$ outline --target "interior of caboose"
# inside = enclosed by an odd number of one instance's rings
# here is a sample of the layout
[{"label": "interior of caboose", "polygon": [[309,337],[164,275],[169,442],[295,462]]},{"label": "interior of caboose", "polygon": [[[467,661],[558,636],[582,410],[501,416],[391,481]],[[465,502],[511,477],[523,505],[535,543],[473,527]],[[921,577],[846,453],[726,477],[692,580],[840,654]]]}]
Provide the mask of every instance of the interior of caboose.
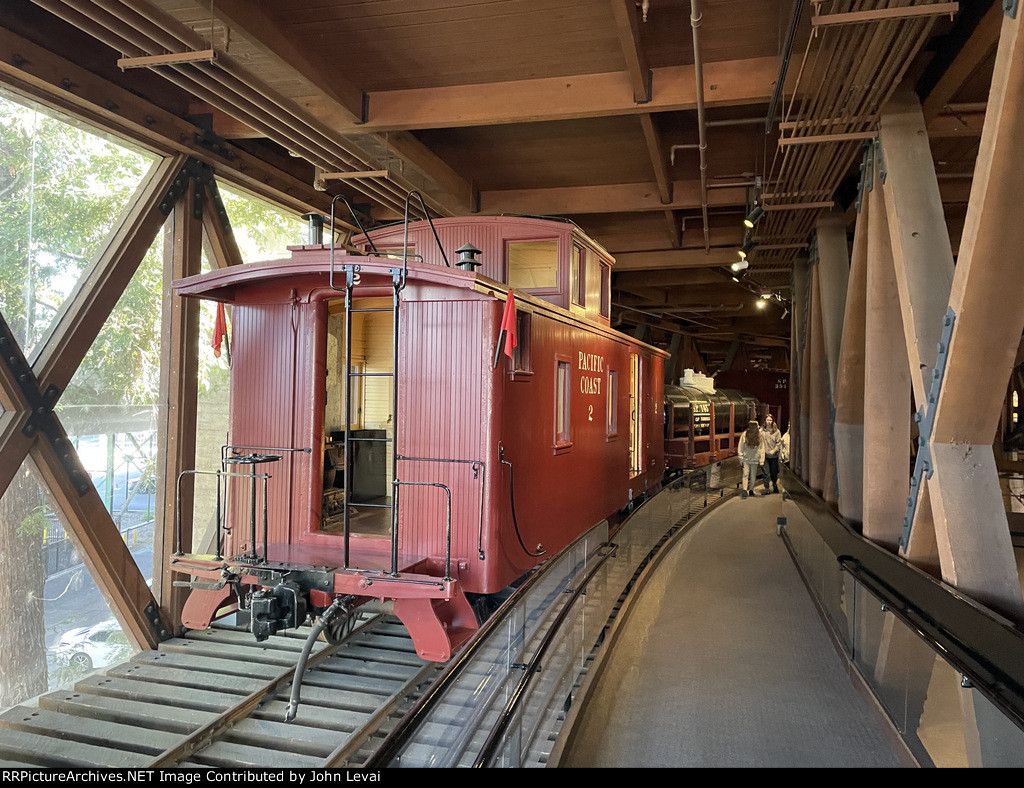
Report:
[{"label": "interior of caboose", "polygon": [[[346,382],[345,362],[346,348],[346,318],[344,301],[340,299],[328,303],[324,424],[323,435],[323,491],[320,531],[342,534],[347,504],[350,534],[388,537],[391,527],[391,495],[393,439],[392,409],[393,363],[392,341],[393,323],[391,298],[354,298],[352,303],[349,375]],[[346,403],[346,390],[351,391],[351,403]],[[346,451],[346,420],[349,446]]]}]

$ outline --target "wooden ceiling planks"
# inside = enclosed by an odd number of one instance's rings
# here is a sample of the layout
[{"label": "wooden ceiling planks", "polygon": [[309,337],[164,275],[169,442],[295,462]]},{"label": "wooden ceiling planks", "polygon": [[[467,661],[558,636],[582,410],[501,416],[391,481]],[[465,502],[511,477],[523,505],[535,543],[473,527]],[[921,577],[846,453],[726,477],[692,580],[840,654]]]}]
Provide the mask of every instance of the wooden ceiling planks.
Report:
[{"label": "wooden ceiling planks", "polygon": [[[766,115],[793,0],[703,0],[699,2],[708,146],[709,253],[702,253],[698,155],[691,147],[698,139],[689,0],[651,0],[643,21],[639,2],[618,0],[293,0],[288,3],[253,0],[35,0],[39,5],[151,9],[154,20],[164,15],[221,51],[273,96],[282,116],[272,125],[248,107],[238,108],[234,125],[214,126],[244,139],[267,135],[277,156],[290,149],[321,164],[338,158],[338,169],[392,169],[392,177],[360,185],[376,218],[394,217],[405,188],[416,183],[441,211],[504,210],[566,214],[621,257],[624,267],[651,274],[684,266],[715,269],[725,285],[743,293],[766,285],[785,293],[794,257],[804,253],[820,209],[769,211],[753,235],[759,240],[746,281],[738,286],[728,278],[728,262],[742,238],[738,218],[748,207],[756,174],[787,203],[847,201],[862,141],[854,140],[783,146],[756,121]],[[869,134],[878,105],[904,74],[916,76],[930,63],[947,62],[951,74],[936,93],[938,112],[928,130],[953,233],[973,166],[982,111],[949,110],[949,103],[983,104],[991,71],[990,12],[974,12],[969,26],[923,17],[824,28],[812,39],[809,16],[904,7],[902,0],[830,0],[804,5],[806,17],[798,29],[780,120],[790,121],[786,137],[820,136],[822,120],[833,133]],[[966,50],[960,59],[921,49],[935,28],[934,41]],[[638,103],[644,67],[652,70],[652,101]],[[234,108],[221,97],[213,123]],[[187,90],[191,83],[177,74],[175,85]],[[259,139],[249,139],[247,150],[260,151]],[[916,9],[939,1],[913,0]]]}]

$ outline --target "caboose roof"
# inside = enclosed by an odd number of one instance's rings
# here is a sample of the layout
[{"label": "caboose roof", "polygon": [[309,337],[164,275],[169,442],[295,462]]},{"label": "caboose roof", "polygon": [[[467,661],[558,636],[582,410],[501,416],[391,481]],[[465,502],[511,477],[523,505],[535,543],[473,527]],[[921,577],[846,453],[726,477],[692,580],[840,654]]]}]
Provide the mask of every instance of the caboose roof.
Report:
[{"label": "caboose roof", "polygon": [[[327,245],[292,247],[293,257],[240,265],[201,274],[175,281],[173,285],[176,295],[200,298],[231,304],[240,299],[242,292],[258,287],[264,289],[278,285],[281,299],[297,290],[302,301],[331,298],[330,249]],[[477,273],[456,268],[410,261],[407,267],[407,282],[449,288],[463,293],[466,298],[485,298],[490,296],[503,301],[507,298],[508,286]],[[342,265],[357,265],[363,281],[356,291],[374,289],[376,295],[384,294],[383,288],[390,290],[393,270],[401,265],[396,259],[348,254],[336,248],[334,264],[335,287],[342,288],[343,278]],[[596,333],[627,340],[633,344],[643,346],[653,353],[668,358],[669,354],[658,348],[626,336],[611,328],[570,312],[541,298],[514,289],[517,307],[525,307],[535,313],[544,313],[563,322],[583,325]],[[341,298],[343,291],[339,290],[335,297]]]}]

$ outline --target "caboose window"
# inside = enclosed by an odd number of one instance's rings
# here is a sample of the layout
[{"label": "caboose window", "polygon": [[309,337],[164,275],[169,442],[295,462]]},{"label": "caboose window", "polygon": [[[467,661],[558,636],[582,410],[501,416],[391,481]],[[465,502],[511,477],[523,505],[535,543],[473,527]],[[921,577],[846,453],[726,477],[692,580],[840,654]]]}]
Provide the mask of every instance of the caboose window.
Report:
[{"label": "caboose window", "polygon": [[512,360],[513,374],[527,374],[532,372],[531,357],[531,314],[519,310],[516,315],[516,333],[517,343],[513,350]]},{"label": "caboose window", "polygon": [[555,406],[555,432],[556,448],[562,448],[570,445],[570,389],[571,369],[569,360],[558,359],[557,364]]},{"label": "caboose window", "polygon": [[586,253],[579,245],[573,245],[570,284],[570,290],[572,303],[585,306],[586,282]]},{"label": "caboose window", "polygon": [[557,240],[544,240],[542,241],[510,241],[507,246],[507,284],[513,288],[530,290],[543,289],[554,289],[558,287],[557,274]]},{"label": "caboose window", "polygon": [[618,375],[617,371],[608,369],[608,381],[606,387],[606,436],[610,438],[617,436],[618,429],[617,418],[618,386]]},{"label": "caboose window", "polygon": [[610,297],[611,289],[610,285],[611,269],[607,263],[602,262],[600,266],[600,271],[601,281],[600,285],[601,289],[600,314],[605,317],[610,317]]},{"label": "caboose window", "polygon": [[642,392],[641,381],[641,362],[638,354],[630,354],[630,393],[629,398],[630,416],[630,468],[632,474],[637,474],[643,470],[641,446],[642,437],[641,432],[640,408]]}]

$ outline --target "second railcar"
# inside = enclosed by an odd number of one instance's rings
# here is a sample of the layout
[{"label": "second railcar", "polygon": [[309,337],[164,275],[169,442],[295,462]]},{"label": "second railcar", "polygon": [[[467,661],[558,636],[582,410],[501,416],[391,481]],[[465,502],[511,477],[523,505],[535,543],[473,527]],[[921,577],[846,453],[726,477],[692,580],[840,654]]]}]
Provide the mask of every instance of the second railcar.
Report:
[{"label": "second railcar", "polygon": [[758,418],[760,404],[757,399],[738,391],[729,389],[714,389],[713,382],[688,370],[679,386],[665,386],[665,446],[667,467],[677,469],[691,469],[717,462],[736,455],[739,437],[752,419]]}]

